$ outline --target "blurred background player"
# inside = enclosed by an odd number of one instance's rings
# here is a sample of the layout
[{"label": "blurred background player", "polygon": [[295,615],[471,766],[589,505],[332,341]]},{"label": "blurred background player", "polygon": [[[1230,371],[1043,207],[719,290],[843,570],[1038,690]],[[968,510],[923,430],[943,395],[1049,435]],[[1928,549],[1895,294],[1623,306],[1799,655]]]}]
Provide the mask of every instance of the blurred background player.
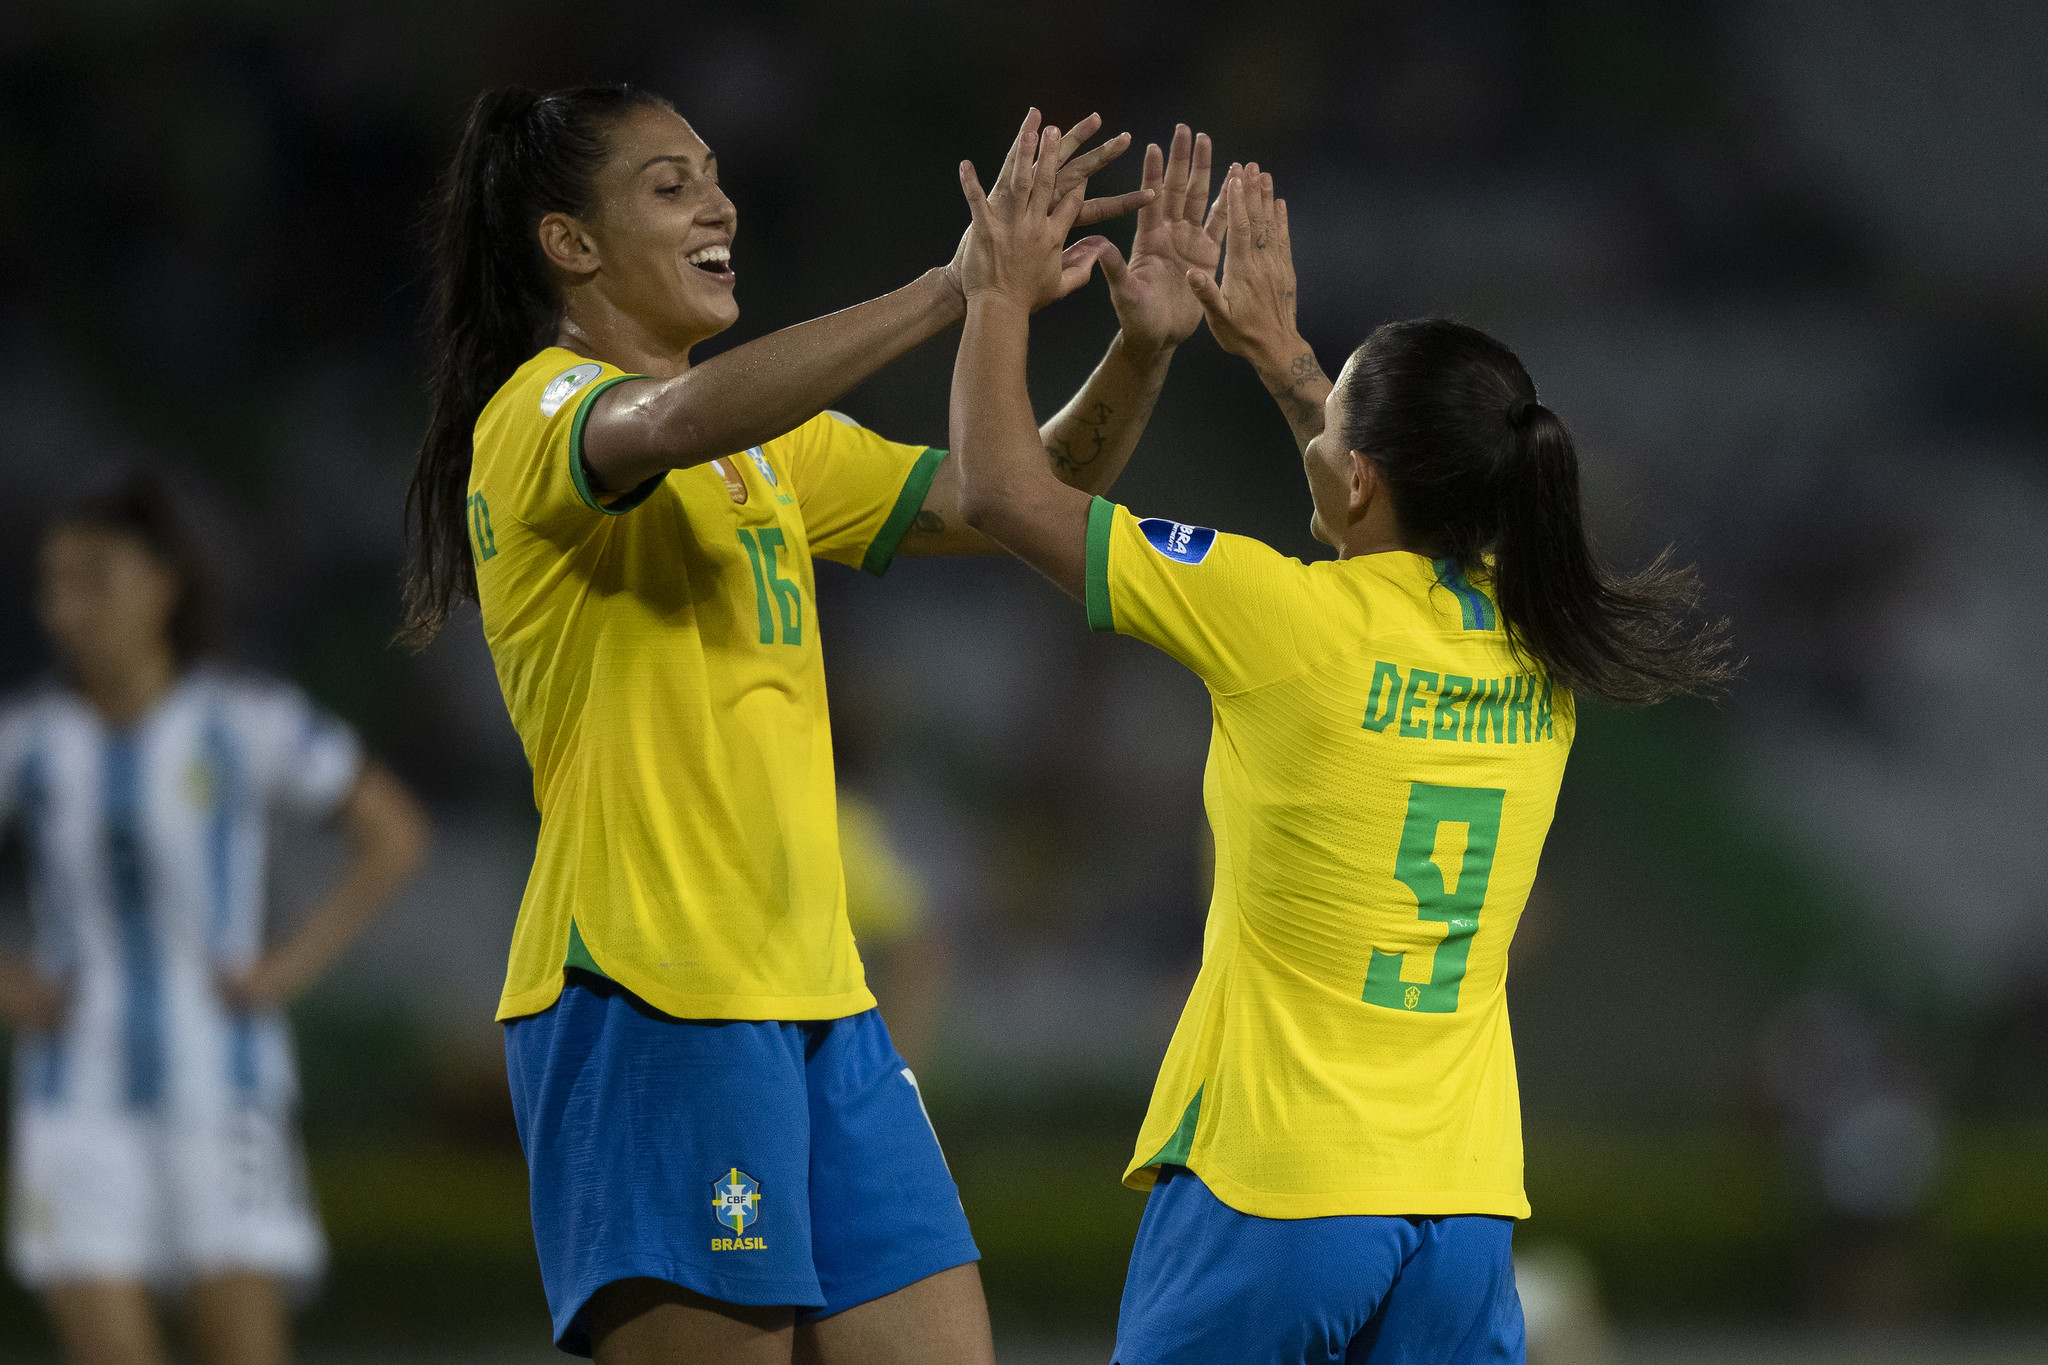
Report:
[{"label": "blurred background player", "polygon": [[842,782],[837,791],[839,848],[845,881],[847,917],[870,983],[898,1054],[921,1076],[931,1060],[946,1002],[948,962],[946,943],[929,917],[928,892],[921,874],[900,855],[882,809]]},{"label": "blurred background player", "polygon": [[[59,667],[54,680],[0,710],[0,817],[21,822],[29,861],[34,928],[32,962],[0,961],[0,1007],[16,1029],[8,1249],[14,1273],[43,1295],[68,1358],[97,1365],[147,1365],[164,1357],[150,1290],[184,1293],[200,1358],[215,1365],[269,1365],[287,1356],[286,1296],[319,1276],[326,1248],[305,1181],[296,1123],[297,1082],[283,1005],[311,984],[383,907],[425,851],[427,821],[402,785],[362,755],[354,735],[286,683],[223,671],[208,660],[221,641],[211,577],[201,548],[157,478],[141,472],[59,514],[41,541],[36,608]],[[285,943],[264,949],[267,830],[273,813],[338,823],[352,850],[345,876]]]},{"label": "blurred background player", "polygon": [[960,170],[974,218],[962,271],[969,302],[951,402],[966,516],[1086,606],[1090,626],[1150,642],[1203,678],[1215,708],[1204,792],[1218,853],[1202,970],[1160,1072],[1125,1182],[1151,1190],[1125,1286],[1115,1359],[1122,1365],[1522,1362],[1526,1342],[1511,1260],[1512,1219],[1529,1216],[1505,989],[1508,946],[1534,877],[1575,728],[1575,693],[1637,705],[1714,687],[1728,675],[1721,629],[1693,621],[1694,575],[1660,561],[1628,578],[1596,564],[1582,534],[1575,446],[1514,355],[1482,332],[1440,319],[1385,325],[1356,350],[1332,387],[1297,333],[1285,209],[1254,164],[1227,177],[1227,275],[1189,274],[1219,344],[1252,360],[1298,435],[1314,508],[1312,531],[1337,557],[1307,566],[1251,539],[1132,513],[1049,479],[1035,457],[1025,365],[1030,315],[1058,285],[1060,250],[1079,200],[1054,184],[1051,138],[1018,139],[985,200],[970,164]]},{"label": "blurred background player", "polygon": [[[690,352],[736,321],[735,208],[721,187],[717,156],[664,99],[627,86],[488,91],[473,106],[436,209],[437,342],[432,415],[412,486],[411,638],[424,642],[459,598],[475,598],[543,820],[498,1017],[504,1021],[512,1098],[531,1177],[531,1210],[556,1342],[603,1360],[987,1360],[992,1356],[977,1250],[910,1073],[874,1011],[845,912],[812,559],[835,560],[880,575],[896,555],[996,551],[959,517],[957,471],[942,451],[887,441],[826,409],[842,392],[954,322],[965,307],[955,263],[874,300],[748,343],[694,366]],[[1104,238],[1089,238],[1065,252],[1060,292],[1079,288],[1100,258],[1110,281],[1121,330],[1077,396],[1039,434],[1039,457],[1061,479],[1105,489],[1120,470],[1149,415],[1175,347],[1200,323],[1186,280],[1216,243],[1175,228],[1180,213],[1141,221],[1129,265]],[[1137,193],[1079,207],[1088,174],[1124,149],[1126,137],[1077,155],[1099,120],[1054,141],[1079,217],[1207,196],[1208,141],[1177,131],[1170,169],[1156,147]]]}]

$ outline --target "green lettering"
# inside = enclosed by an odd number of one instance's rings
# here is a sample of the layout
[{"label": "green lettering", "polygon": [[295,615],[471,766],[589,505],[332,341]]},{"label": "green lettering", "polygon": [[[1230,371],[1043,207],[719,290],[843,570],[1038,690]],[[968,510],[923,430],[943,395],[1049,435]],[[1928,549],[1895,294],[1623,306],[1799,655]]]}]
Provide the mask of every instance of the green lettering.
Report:
[{"label": "green lettering", "polygon": [[1542,739],[1554,738],[1554,729],[1552,703],[1553,681],[1546,673],[1542,678],[1541,692],[1537,708],[1536,738]]},{"label": "green lettering", "polygon": [[1482,679],[1475,691],[1475,699],[1467,706],[1468,720],[1468,733],[1465,737],[1475,742],[1487,742],[1489,725],[1493,733],[1493,742],[1502,742],[1505,730],[1504,708],[1506,699],[1506,679]]},{"label": "green lettering", "polygon": [[1472,694],[1472,679],[1458,675],[1445,675],[1435,710],[1431,734],[1434,739],[1457,740],[1460,726],[1459,705]]},{"label": "green lettering", "polygon": [[1513,685],[1510,699],[1507,705],[1507,742],[1527,741],[1533,738],[1530,721],[1531,704],[1535,690],[1535,678],[1531,675],[1516,675],[1511,681]]},{"label": "green lettering", "polygon": [[1375,661],[1362,727],[1377,732],[1383,732],[1393,719],[1402,687],[1402,679],[1398,667],[1383,661]]},{"label": "green lettering", "polygon": [[1418,668],[1411,670],[1408,685],[1403,697],[1400,713],[1399,736],[1404,737],[1426,737],[1428,730],[1427,722],[1415,722],[1412,718],[1416,706],[1428,704],[1418,693],[1426,680],[1431,693],[1437,691],[1439,679],[1436,673]]}]

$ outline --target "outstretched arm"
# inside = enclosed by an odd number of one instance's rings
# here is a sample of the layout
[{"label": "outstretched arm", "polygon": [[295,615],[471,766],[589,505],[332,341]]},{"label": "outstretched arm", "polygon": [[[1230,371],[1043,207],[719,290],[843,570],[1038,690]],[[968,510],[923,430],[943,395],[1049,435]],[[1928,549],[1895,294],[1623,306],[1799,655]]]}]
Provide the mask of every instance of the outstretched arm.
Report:
[{"label": "outstretched arm", "polygon": [[1060,246],[1078,208],[1079,195],[1056,193],[1052,159],[1057,142],[1047,133],[1032,147],[1015,144],[996,179],[997,196],[985,197],[971,163],[962,163],[961,178],[973,218],[962,275],[967,297],[967,318],[956,363],[950,410],[954,454],[960,465],[961,511],[968,522],[1078,598],[1083,594],[1088,494],[1057,479],[1047,464],[1032,416],[1026,380],[1029,313],[1061,288]]},{"label": "outstretched arm", "polygon": [[[887,295],[741,345],[675,377],[617,384],[594,399],[584,431],[582,450],[600,489],[623,491],[669,469],[700,464],[772,439],[799,425],[876,371],[962,318],[963,305],[956,260]],[[1087,178],[1124,151],[1130,138],[1124,134],[1083,155],[1073,154],[1101,125],[1093,114],[1063,139],[1056,153],[1062,191],[1082,195]],[[1144,191],[1088,202],[1090,221],[1126,212],[1151,197]],[[1041,117],[1034,108],[1024,125],[1035,138]]]},{"label": "outstretched arm", "polygon": [[1223,197],[1228,216],[1225,263],[1220,284],[1206,275],[1190,271],[1189,278],[1213,334],[1224,349],[1250,361],[1287,420],[1301,450],[1323,429],[1323,402],[1332,386],[1296,327],[1296,280],[1291,254],[1286,201],[1274,199],[1273,178],[1252,163],[1227,178]]},{"label": "outstretched arm", "polygon": [[427,817],[400,781],[380,765],[366,766],[341,806],[340,820],[352,854],[342,881],[287,942],[268,953],[246,973],[223,981],[220,990],[230,1003],[240,1009],[266,1008],[289,1001],[314,983],[340,953],[385,909],[392,895],[424,857],[428,835]]}]

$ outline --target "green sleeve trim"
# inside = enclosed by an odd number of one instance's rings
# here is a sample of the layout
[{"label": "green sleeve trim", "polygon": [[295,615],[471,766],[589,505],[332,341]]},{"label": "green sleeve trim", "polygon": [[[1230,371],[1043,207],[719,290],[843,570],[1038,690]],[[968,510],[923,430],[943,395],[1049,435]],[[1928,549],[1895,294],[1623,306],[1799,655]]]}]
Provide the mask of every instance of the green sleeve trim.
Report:
[{"label": "green sleeve trim", "polygon": [[868,547],[860,567],[864,571],[877,577],[885,575],[903,537],[909,530],[923,505],[940,466],[950,452],[927,446],[914,463],[890,512]]},{"label": "green sleeve trim", "polygon": [[1084,577],[1086,610],[1090,629],[1098,633],[1113,632],[1115,627],[1110,594],[1108,573],[1111,532],[1114,524],[1115,504],[1098,496],[1093,499],[1088,515]]},{"label": "green sleeve trim", "polygon": [[568,946],[565,954],[564,967],[578,969],[609,980],[609,976],[598,966],[583,939],[573,917],[570,922]]},{"label": "green sleeve trim", "polygon": [[572,479],[577,493],[586,506],[605,515],[622,515],[642,504],[660,485],[667,471],[654,475],[609,504],[599,502],[590,484],[583,452],[584,430],[598,395],[611,386],[644,376],[620,375],[600,382],[589,389],[580,404],[572,423],[569,454]]},{"label": "green sleeve trim", "polygon": [[1166,1144],[1146,1165],[1155,1166],[1166,1164],[1186,1167],[1189,1158],[1199,1116],[1203,1087],[1198,1087],[1196,1094],[1186,1109],[1175,1131]]}]

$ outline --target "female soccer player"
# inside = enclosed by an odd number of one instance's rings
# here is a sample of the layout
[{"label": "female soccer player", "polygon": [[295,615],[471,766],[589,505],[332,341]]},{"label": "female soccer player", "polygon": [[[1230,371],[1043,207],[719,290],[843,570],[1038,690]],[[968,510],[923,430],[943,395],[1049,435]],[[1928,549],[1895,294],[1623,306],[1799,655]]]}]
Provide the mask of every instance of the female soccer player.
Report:
[{"label": "female soccer player", "polygon": [[1255,165],[1228,173],[1227,276],[1191,275],[1215,336],[1256,363],[1302,436],[1315,534],[1337,558],[1304,566],[1255,541],[1132,513],[1052,480],[1037,463],[1025,385],[1028,314],[1057,288],[1059,250],[1078,201],[1053,178],[1048,140],[1017,144],[989,199],[963,163],[973,223],[963,265],[969,305],[951,406],[966,518],[1085,603],[1091,627],[1145,639],[1195,670],[1212,692],[1214,727],[1204,789],[1216,847],[1216,884],[1199,978],[1165,1060],[1126,1183],[1152,1189],[1125,1289],[1116,1358],[1121,1364],[1520,1361],[1522,1324],[1510,1263],[1510,1219],[1527,1215],[1504,984],[1507,947],[1531,884],[1573,732],[1575,692],[1635,703],[1711,686],[1723,676],[1718,629],[1691,625],[1692,576],[1659,564],[1630,579],[1601,570],[1585,547],[1572,440],[1509,350],[1474,329],[1435,319],[1382,326],[1354,353],[1331,389],[1296,333],[1285,213]]},{"label": "female soccer player", "polygon": [[[543,826],[515,933],[500,1014],[556,1340],[601,1360],[986,1362],[992,1357],[976,1257],[955,1191],[911,1077],[887,1038],[847,929],[812,566],[815,557],[883,572],[895,555],[994,551],[959,519],[957,472],[940,451],[896,444],[822,409],[888,361],[957,321],[965,308],[956,264],[880,298],[736,348],[698,367],[690,351],[736,319],[735,210],[719,186],[717,158],[665,101],[624,86],[484,94],[473,107],[438,208],[438,336],[432,421],[413,484],[411,588],[416,635],[425,636],[459,595],[474,594],[514,725],[523,737]],[[1039,436],[1039,460],[1089,491],[1106,487],[1131,452],[1175,348],[1201,321],[1187,269],[1214,265],[1220,241],[1204,230],[1207,139],[1174,138],[1171,164],[1148,152],[1144,189],[1081,209],[1087,174],[1124,147],[1071,155],[1096,127],[1092,118],[1053,145],[1079,216],[1144,205],[1129,264],[1100,237],[1066,252],[1058,294],[1075,288],[1103,261],[1123,328],[1093,378]]]},{"label": "female soccer player", "polygon": [[[33,964],[0,961],[0,1010],[16,1028],[9,1250],[15,1274],[44,1296],[68,1358],[97,1365],[150,1365],[164,1358],[150,1289],[186,1290],[200,1357],[214,1365],[272,1365],[286,1359],[285,1290],[317,1278],[326,1254],[295,1131],[296,1078],[283,1010],[377,914],[423,853],[425,819],[394,777],[363,758],[353,735],[284,683],[226,674],[202,662],[213,641],[209,577],[197,546],[156,480],[141,474],[60,514],[41,544],[38,610],[59,662],[59,679],[0,710],[0,820],[21,820],[31,869]],[[336,818],[353,849],[345,876],[290,940],[266,951],[262,943],[267,823],[274,808],[308,819]]]}]

